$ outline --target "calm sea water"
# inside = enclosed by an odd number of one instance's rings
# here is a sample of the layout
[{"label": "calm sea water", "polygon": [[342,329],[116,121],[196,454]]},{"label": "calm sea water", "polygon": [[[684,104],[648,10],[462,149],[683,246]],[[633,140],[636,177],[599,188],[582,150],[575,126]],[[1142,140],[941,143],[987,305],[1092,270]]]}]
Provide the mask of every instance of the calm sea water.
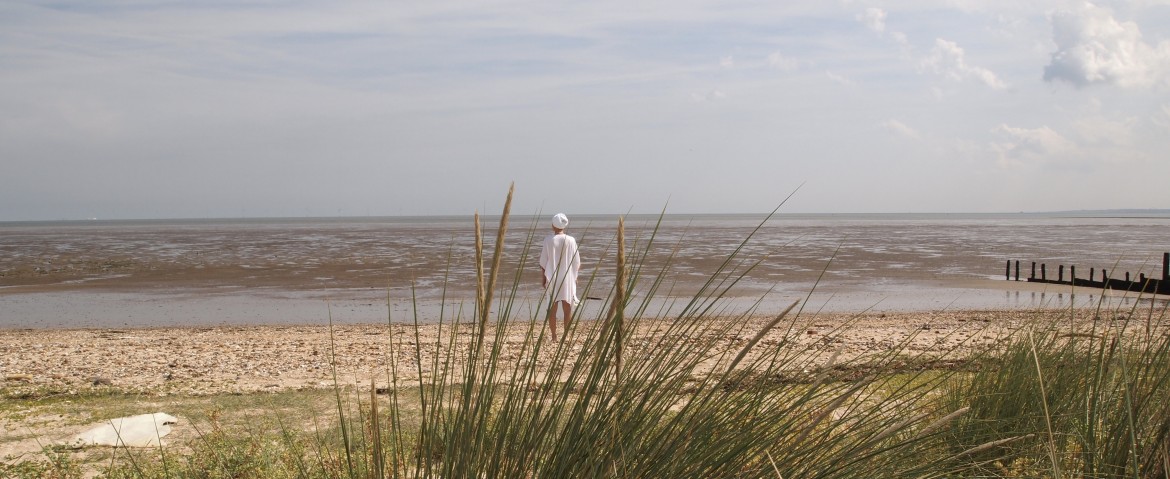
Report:
[{"label": "calm sea water", "polygon": [[[392,296],[390,314],[404,321],[414,315],[413,304],[422,304],[421,321],[437,319],[437,304],[464,304],[474,288],[473,223],[471,217],[411,217],[401,218],[225,219],[0,223],[0,327],[65,327],[158,326],[178,324],[255,324],[316,322],[331,314],[341,322],[378,322],[387,320],[386,295]],[[1027,277],[1030,263],[1076,265],[1082,278],[1090,268],[1162,276],[1162,254],[1170,250],[1170,213],[1137,214],[778,215],[765,222],[761,215],[698,215],[636,216],[626,217],[628,255],[642,265],[638,294],[647,295],[655,277],[664,278],[653,295],[666,304],[701,292],[709,280],[735,303],[749,304],[763,296],[765,308],[808,297],[811,307],[844,310],[1038,307],[1072,299],[1056,288],[1040,289],[1004,281],[1005,262],[1020,259]],[[568,231],[580,242],[586,271],[580,281],[587,297],[606,298],[613,283],[616,216],[575,215]],[[504,285],[516,284],[519,298],[539,298],[534,245],[549,230],[543,217],[513,217],[508,227],[500,276]],[[483,219],[486,248],[493,249],[499,218]],[[586,300],[586,308],[603,300]]]}]

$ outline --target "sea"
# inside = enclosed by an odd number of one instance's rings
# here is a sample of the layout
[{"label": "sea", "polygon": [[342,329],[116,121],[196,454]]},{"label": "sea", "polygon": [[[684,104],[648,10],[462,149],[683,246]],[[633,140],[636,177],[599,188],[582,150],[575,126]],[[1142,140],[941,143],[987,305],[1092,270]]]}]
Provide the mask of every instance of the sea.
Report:
[{"label": "sea", "polygon": [[[0,222],[0,328],[102,328],[447,321],[470,314],[476,286],[476,227],[473,216],[268,218]],[[730,314],[745,310],[767,315],[797,301],[804,312],[924,311],[1077,307],[1166,308],[1166,298],[1027,282],[1034,264],[1053,278],[1061,266],[1076,268],[1078,277],[1103,274],[1163,277],[1163,255],[1170,251],[1170,210],[987,214],[841,214],[627,215],[623,218],[625,263],[633,280],[632,308],[666,318],[698,303],[715,305],[714,311]],[[536,259],[541,238],[551,231],[544,215],[480,219],[485,277],[490,276],[498,249],[493,311],[540,318],[543,305]],[[612,296],[616,274],[618,215],[572,215],[568,233],[578,238],[583,261],[579,313],[586,319],[600,315]]]}]

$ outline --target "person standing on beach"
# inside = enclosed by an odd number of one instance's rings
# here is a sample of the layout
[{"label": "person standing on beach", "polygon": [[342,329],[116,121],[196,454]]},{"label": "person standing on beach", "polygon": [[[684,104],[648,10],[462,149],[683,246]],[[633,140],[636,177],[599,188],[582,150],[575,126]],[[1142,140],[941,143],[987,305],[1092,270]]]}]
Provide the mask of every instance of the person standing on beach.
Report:
[{"label": "person standing on beach", "polygon": [[542,276],[542,287],[551,294],[547,319],[552,340],[557,341],[556,312],[559,303],[564,319],[564,332],[567,336],[572,307],[579,303],[576,284],[580,265],[580,258],[575,238],[564,233],[569,223],[568,217],[561,212],[552,217],[552,233],[544,238],[539,260]]}]

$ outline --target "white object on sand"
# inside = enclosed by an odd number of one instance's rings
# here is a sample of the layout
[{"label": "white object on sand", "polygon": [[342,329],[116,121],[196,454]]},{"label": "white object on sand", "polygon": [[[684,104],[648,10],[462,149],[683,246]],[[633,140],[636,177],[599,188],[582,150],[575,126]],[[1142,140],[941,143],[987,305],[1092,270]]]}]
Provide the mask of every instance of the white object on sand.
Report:
[{"label": "white object on sand", "polygon": [[165,436],[171,432],[171,425],[177,423],[177,418],[168,414],[160,413],[146,414],[112,419],[107,421],[102,425],[84,432],[74,437],[68,444],[75,447],[82,447],[96,445],[119,447],[153,447],[162,445],[161,438]]}]

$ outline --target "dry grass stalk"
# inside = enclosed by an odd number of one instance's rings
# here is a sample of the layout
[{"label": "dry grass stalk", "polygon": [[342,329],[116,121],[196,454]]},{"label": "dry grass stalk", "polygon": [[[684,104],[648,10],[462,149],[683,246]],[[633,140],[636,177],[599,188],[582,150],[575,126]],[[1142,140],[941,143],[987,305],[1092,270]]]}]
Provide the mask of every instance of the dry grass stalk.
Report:
[{"label": "dry grass stalk", "polygon": [[923,437],[949,423],[955,419],[969,411],[971,407],[963,407],[935,421],[923,429],[918,433],[918,437]]},{"label": "dry grass stalk", "polygon": [[834,411],[842,406],[851,397],[870,383],[870,377],[859,382],[848,390],[836,398],[829,404],[823,407],[820,411],[790,444],[797,445],[803,442],[815,429],[824,420]]},{"label": "dry grass stalk", "polygon": [[903,430],[909,426],[926,418],[927,414],[923,413],[910,417],[888,427],[867,442],[867,447],[875,445],[895,434]]},{"label": "dry grass stalk", "polygon": [[769,451],[765,451],[770,464],[778,479],[784,479],[779,469]]},{"label": "dry grass stalk", "polygon": [[1033,438],[1035,434],[1027,434],[988,442],[971,448],[961,452],[951,457],[949,460],[953,460],[961,458],[965,456],[973,455],[996,447],[1020,440]]},{"label": "dry grass stalk", "polygon": [[727,373],[730,373],[746,356],[753,347],[773,328],[800,302],[795,300],[793,303],[760,330],[741,350],[727,369]]},{"label": "dry grass stalk", "polygon": [[480,336],[482,341],[483,332],[490,316],[490,307],[495,285],[503,255],[503,248],[514,190],[514,184],[512,184],[509,189],[500,222],[495,245],[492,262],[492,266],[484,292],[483,308],[481,309],[480,326]]},{"label": "dry grass stalk", "polygon": [[477,312],[482,312],[485,306],[484,301],[483,254],[483,243],[482,230],[480,218],[478,211],[476,211],[474,217],[475,262],[476,280],[476,300]]},{"label": "dry grass stalk", "polygon": [[384,451],[379,420],[379,414],[376,381],[371,377],[370,397],[371,401],[370,411],[371,425],[370,451],[372,467],[370,472],[372,477],[386,477],[384,459],[385,461]]},{"label": "dry grass stalk", "polygon": [[1052,465],[1054,473],[1054,477],[1061,477],[1060,470],[1060,462],[1057,455],[1055,439],[1049,406],[1049,401],[1042,369],[1039,356],[1031,327],[1027,332],[1027,337],[1036,369],[1044,415],[1045,422],[1049,439],[1046,445]]},{"label": "dry grass stalk", "polygon": [[615,329],[616,339],[615,349],[616,355],[616,374],[620,379],[622,367],[622,342],[624,311],[626,292],[626,268],[624,226],[624,218],[619,217],[617,235],[617,267],[615,281],[615,296],[607,315],[607,326],[611,326]]}]

